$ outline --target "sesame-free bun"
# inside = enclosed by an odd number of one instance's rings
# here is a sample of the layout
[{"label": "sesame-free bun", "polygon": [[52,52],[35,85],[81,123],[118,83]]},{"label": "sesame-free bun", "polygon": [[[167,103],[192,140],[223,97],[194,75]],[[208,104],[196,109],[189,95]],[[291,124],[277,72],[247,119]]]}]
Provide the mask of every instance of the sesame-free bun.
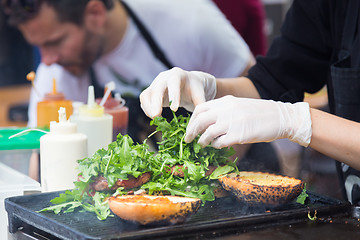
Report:
[{"label": "sesame-free bun", "polygon": [[137,222],[143,225],[152,224],[174,224],[183,222],[189,216],[197,212],[201,204],[201,200],[197,198],[193,198],[174,196],[164,196],[142,195],[121,195],[123,196],[112,197],[107,200],[111,211],[122,219]]}]

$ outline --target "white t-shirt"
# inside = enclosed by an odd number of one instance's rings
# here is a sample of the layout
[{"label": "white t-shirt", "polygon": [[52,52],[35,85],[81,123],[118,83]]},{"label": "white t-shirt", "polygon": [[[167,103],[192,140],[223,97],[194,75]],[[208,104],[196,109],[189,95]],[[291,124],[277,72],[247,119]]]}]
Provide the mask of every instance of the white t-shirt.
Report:
[{"label": "white t-shirt", "polygon": [[[207,72],[217,77],[236,77],[240,75],[247,65],[251,54],[248,47],[242,38],[216,6],[209,0],[128,0],[127,3],[146,27],[172,64],[186,70],[194,70]],[[159,73],[167,69],[160,60],[155,57],[147,43],[132,20],[130,20],[124,38],[112,52],[99,58],[94,64],[94,71],[100,87],[113,80],[116,84],[115,92],[122,94],[129,93],[138,96],[143,88],[147,87]],[[50,65],[40,64],[37,70],[35,84],[37,90],[42,94],[52,91],[52,79],[57,78],[57,91],[64,93],[66,98],[75,101],[86,102],[90,78],[88,72],[80,77],[75,77],[57,64]],[[31,128],[36,126],[36,107],[41,98],[33,89],[30,99],[28,124]],[[129,84],[124,84],[125,80]]]}]

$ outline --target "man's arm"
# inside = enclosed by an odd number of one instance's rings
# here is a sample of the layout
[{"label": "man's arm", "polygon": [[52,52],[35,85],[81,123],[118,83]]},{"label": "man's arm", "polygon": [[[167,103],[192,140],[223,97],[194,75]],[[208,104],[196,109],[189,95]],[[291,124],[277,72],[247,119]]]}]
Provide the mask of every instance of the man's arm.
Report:
[{"label": "man's arm", "polygon": [[232,95],[238,97],[255,98],[259,100],[260,96],[256,88],[251,80],[245,77],[238,77],[240,78],[224,79],[217,79],[216,81],[217,93],[215,97],[215,98],[219,98],[228,95]]},{"label": "man's arm", "polygon": [[344,119],[328,113],[315,109],[311,109],[312,129],[312,134],[311,141],[309,146],[318,151],[337,160],[345,163],[357,169],[360,169],[360,123]]}]

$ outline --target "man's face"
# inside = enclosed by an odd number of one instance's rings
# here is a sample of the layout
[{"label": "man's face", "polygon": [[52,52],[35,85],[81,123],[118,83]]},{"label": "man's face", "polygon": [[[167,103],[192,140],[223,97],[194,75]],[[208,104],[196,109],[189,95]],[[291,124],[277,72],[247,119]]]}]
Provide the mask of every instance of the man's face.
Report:
[{"label": "man's face", "polygon": [[48,65],[56,63],[64,67],[68,71],[77,76],[79,76],[89,69],[91,65],[101,53],[104,45],[104,38],[101,36],[92,32],[84,27],[68,22],[60,22],[57,17],[57,14],[53,8],[45,4],[43,4],[38,15],[34,18],[18,26],[20,30],[29,43],[39,47],[41,54],[42,62]]}]

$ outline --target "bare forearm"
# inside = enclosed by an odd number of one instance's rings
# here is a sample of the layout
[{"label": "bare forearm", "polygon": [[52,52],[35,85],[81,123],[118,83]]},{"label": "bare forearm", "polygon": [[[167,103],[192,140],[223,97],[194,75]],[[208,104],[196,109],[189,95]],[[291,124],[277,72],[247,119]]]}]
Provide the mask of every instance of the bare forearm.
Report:
[{"label": "bare forearm", "polygon": [[312,137],[310,147],[326,155],[360,170],[360,123],[353,122],[315,109],[311,109],[312,129]]},{"label": "bare forearm", "polygon": [[245,77],[239,77],[235,78],[217,79],[217,91],[216,98],[219,98],[228,95],[232,95],[238,97],[255,98],[259,99],[261,97],[260,96],[257,90],[251,80]]}]

